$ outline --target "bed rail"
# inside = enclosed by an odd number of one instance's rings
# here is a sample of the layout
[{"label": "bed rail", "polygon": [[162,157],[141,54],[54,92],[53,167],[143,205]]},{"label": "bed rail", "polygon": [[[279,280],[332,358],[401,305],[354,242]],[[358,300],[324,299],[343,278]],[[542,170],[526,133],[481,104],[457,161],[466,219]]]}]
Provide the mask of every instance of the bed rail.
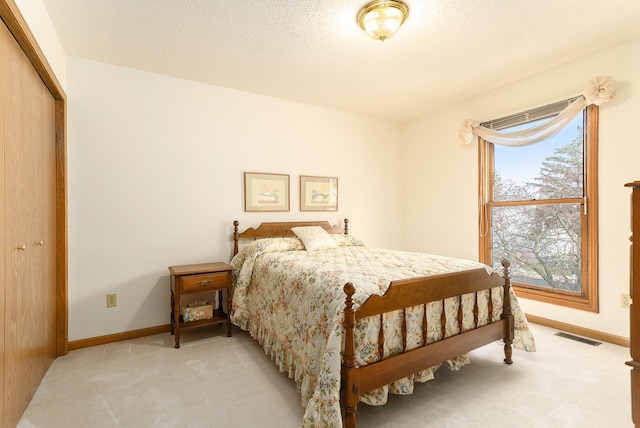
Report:
[{"label": "bed rail", "polygon": [[[514,335],[514,321],[509,290],[511,286],[509,271],[510,261],[502,260],[503,277],[496,273],[488,274],[484,268],[432,276],[393,281],[383,296],[373,295],[356,310],[353,306],[354,284],[348,283],[343,287],[346,295],[344,312],[345,346],[343,358],[341,388],[341,402],[343,409],[343,423],[346,428],[354,428],[356,424],[356,411],[360,395],[467,352],[484,345],[500,339],[504,341],[504,363],[512,364],[512,346]],[[384,347],[383,314],[400,310],[405,311],[402,328],[403,342],[403,353],[360,367],[355,362],[354,330],[357,321],[366,317],[380,316],[379,355],[382,356]],[[406,309],[425,304],[422,328],[423,344],[415,349],[406,350]],[[443,301],[443,308],[440,324],[442,340],[434,342],[427,342],[427,303]],[[444,299],[459,298],[458,325],[459,333],[445,338],[446,315],[444,309]],[[474,293],[474,328],[463,331],[462,318],[462,295]],[[488,324],[478,326],[478,291],[489,290],[488,307]],[[492,322],[492,289],[502,286],[503,310],[499,320]]]}]

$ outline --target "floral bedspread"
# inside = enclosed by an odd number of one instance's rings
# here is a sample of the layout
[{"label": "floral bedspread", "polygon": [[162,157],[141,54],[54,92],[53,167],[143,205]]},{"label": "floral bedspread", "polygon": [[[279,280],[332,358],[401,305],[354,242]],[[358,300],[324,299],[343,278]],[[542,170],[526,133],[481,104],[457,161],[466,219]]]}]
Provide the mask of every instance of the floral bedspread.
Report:
[{"label": "floral bedspread", "polygon": [[[282,371],[287,372],[301,392],[302,404],[305,409],[303,427],[342,426],[339,401],[344,299],[343,285],[350,281],[357,287],[354,297],[355,307],[359,306],[372,294],[383,294],[392,280],[486,267],[478,262],[425,254],[369,248],[354,236],[331,235],[338,244],[337,248],[308,252],[298,238],[275,238],[253,241],[242,249],[232,260],[234,283],[232,322],[256,338]],[[360,365],[379,360],[377,339],[380,321],[378,316],[359,321],[356,327],[356,361]],[[433,378],[436,366],[362,396],[360,400],[373,406],[386,403],[388,393],[411,394],[414,381],[426,381]],[[404,314],[398,313],[384,315],[385,344],[384,357],[403,351],[400,327]],[[516,299],[512,293],[512,307],[515,319],[514,348],[535,351],[535,342]],[[422,345],[421,325],[425,307],[421,305],[407,311],[407,328],[415,327],[407,335],[407,348],[413,348]],[[428,329],[427,342],[441,339],[440,318],[442,310],[441,302],[427,304]],[[444,304],[447,315],[446,337],[458,332],[457,314],[460,299],[447,299]],[[502,309],[502,290],[499,286],[492,294],[493,313],[488,315],[486,309],[478,314],[479,324],[486,324],[489,319],[497,320]],[[473,328],[473,300],[471,295],[463,296],[463,329]],[[465,354],[446,363],[453,371],[470,362]],[[479,306],[489,298],[489,292],[479,294]]]}]

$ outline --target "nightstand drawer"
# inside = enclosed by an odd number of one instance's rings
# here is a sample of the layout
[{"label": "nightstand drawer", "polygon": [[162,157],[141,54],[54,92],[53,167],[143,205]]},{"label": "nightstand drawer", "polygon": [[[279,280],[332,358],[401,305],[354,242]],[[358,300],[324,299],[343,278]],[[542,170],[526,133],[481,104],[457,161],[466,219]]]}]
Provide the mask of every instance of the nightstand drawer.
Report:
[{"label": "nightstand drawer", "polygon": [[227,279],[230,274],[229,272],[221,272],[219,273],[213,273],[185,276],[181,277],[181,292],[186,293],[196,292],[210,290],[215,290],[227,287]]}]

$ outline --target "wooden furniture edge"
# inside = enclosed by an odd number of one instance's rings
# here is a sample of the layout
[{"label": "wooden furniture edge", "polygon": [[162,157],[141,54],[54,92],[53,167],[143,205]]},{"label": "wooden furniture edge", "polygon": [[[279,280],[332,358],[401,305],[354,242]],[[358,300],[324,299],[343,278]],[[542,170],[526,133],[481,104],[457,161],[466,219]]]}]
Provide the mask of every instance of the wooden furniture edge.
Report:
[{"label": "wooden furniture edge", "polygon": [[630,347],[630,339],[604,332],[590,329],[571,324],[558,321],[530,314],[524,314],[529,323],[537,324],[543,326],[563,331],[592,339],[598,340],[617,345],[626,347]]},{"label": "wooden furniture edge", "polygon": [[[340,399],[343,417],[343,425],[347,428],[356,428],[356,413],[360,395],[453,357],[500,339],[504,341],[504,362],[511,365],[512,347],[515,324],[512,312],[510,295],[511,281],[509,274],[510,261],[503,259],[503,277],[494,272],[490,274],[483,268],[405,280],[392,281],[384,296],[373,295],[356,310],[353,306],[353,296],[356,288],[351,282],[344,285],[345,300],[344,319],[343,324],[345,328],[343,362],[341,370],[341,384]],[[354,331],[357,320],[366,317],[380,315],[403,308],[425,304],[445,298],[476,292],[483,289],[492,289],[502,286],[503,302],[503,310],[499,320],[480,326],[474,328],[435,342],[430,343],[362,367],[358,366],[355,361],[355,346]],[[446,284],[446,288],[434,286],[435,292],[423,286],[430,283]],[[489,298],[489,309],[492,304]],[[406,333],[403,329],[403,338]]]},{"label": "wooden furniture edge", "polygon": [[[630,381],[631,397],[631,414],[633,423],[636,427],[640,426],[640,331],[638,327],[640,323],[640,303],[632,303],[629,308],[629,353],[632,360],[625,363],[632,368]],[[640,294],[640,243],[638,238],[640,235],[640,181],[636,181],[625,184],[625,187],[630,188],[631,192],[630,199],[630,221],[629,252],[630,256],[629,265],[629,293],[631,298]]]},{"label": "wooden furniture edge", "polygon": [[210,262],[208,263],[201,263],[193,264],[177,265],[169,266],[168,269],[171,274],[178,275],[187,275],[213,271],[219,272],[230,271],[233,269],[228,263],[222,262]]},{"label": "wooden furniture edge", "polygon": [[[505,280],[496,273],[489,275],[484,268],[473,269],[424,277],[418,277],[393,281],[394,287],[389,287],[384,295],[371,295],[356,311],[356,321],[371,316],[394,311],[413,306],[418,302],[433,302],[473,292],[502,286]],[[421,286],[424,282],[435,282],[437,281],[447,281],[447,288],[437,287],[426,288]]]},{"label": "wooden furniture edge", "polygon": [[[399,371],[403,374],[400,378],[409,376],[427,368],[456,357],[491,342],[501,340],[504,334],[504,326],[505,320],[500,320],[489,324],[434,342],[388,358],[373,364],[359,367],[359,394],[363,394],[398,380],[398,376],[392,373]],[[375,377],[369,375],[369,372],[377,373]]]}]

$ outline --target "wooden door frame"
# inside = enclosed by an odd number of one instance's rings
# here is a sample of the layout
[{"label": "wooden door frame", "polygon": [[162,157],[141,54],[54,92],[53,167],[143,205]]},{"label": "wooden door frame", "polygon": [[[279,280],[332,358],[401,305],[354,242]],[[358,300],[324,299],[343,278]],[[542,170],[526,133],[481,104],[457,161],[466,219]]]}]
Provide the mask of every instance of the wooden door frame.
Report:
[{"label": "wooden door frame", "polygon": [[0,17],[18,43],[55,100],[55,119],[56,145],[55,150],[56,186],[56,205],[55,209],[56,219],[56,280],[56,355],[60,356],[68,354],[68,271],[67,248],[67,175],[66,122],[67,100],[63,89],[22,15],[13,0],[0,0]]}]

